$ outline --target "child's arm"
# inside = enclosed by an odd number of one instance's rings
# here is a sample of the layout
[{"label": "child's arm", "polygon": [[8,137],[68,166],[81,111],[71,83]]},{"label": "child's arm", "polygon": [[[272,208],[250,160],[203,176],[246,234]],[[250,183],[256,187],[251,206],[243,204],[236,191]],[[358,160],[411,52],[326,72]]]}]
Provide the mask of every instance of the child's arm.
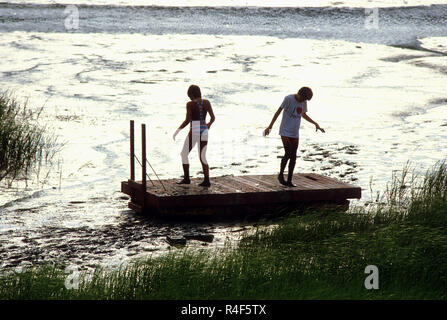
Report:
[{"label": "child's arm", "polygon": [[305,113],[303,113],[302,117],[309,122],[310,122],[315,125],[316,129],[316,133],[319,130],[323,132],[324,134],[325,130],[324,129],[320,127],[318,123],[313,120]]},{"label": "child's arm", "polygon": [[280,114],[282,110],[282,109],[280,106],[274,115],[272,120],[269,126],[265,129],[264,134],[264,135],[268,135],[269,134],[271,129],[272,129],[273,125]]},{"label": "child's arm", "polygon": [[191,113],[190,109],[187,104],[186,106],[187,110],[186,117],[184,121],[175,132],[173,136],[174,141],[177,134],[178,134],[180,130],[187,126],[191,121]]},{"label": "child's arm", "polygon": [[179,129],[182,129],[188,125],[191,121],[191,117],[192,117],[190,108],[188,107],[188,103],[186,107],[187,109],[186,117],[184,121],[179,127]]},{"label": "child's arm", "polygon": [[211,119],[210,117],[210,121],[211,122],[207,123],[208,128],[210,128],[210,127],[215,120],[215,116],[212,109],[211,104],[210,102],[209,107],[209,111],[208,109]]}]

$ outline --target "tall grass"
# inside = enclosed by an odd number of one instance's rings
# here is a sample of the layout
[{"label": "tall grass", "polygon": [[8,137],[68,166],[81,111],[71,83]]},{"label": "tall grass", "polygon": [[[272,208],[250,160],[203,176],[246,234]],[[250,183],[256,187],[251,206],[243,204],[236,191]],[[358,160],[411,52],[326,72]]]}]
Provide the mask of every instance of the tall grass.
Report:
[{"label": "tall grass", "polygon": [[55,147],[55,137],[49,134],[44,126],[41,126],[38,121],[43,108],[33,110],[27,106],[27,103],[21,103],[9,92],[4,92],[0,94],[0,181],[5,179],[10,182],[16,179],[27,178],[33,172],[38,175],[43,164],[47,165],[57,151]]},{"label": "tall grass", "polygon": [[[348,212],[330,211],[295,213],[280,219],[276,228],[261,228],[253,235],[246,235],[235,250],[229,247],[216,251],[177,251],[161,257],[138,261],[114,271],[98,268],[91,277],[86,273],[81,273],[78,290],[68,289],[63,285],[66,277],[62,270],[52,267],[34,268],[22,273],[0,277],[0,299],[7,299],[339,299],[447,299],[447,169],[444,161],[434,166],[420,183],[413,180],[405,195],[393,193],[404,200],[405,205],[399,206],[394,196],[388,197],[388,206],[376,207],[375,212],[366,212],[358,209]],[[379,290],[368,290],[364,287],[365,269],[370,264],[379,268]],[[392,180],[400,187],[405,180]],[[389,185],[395,190],[399,190],[395,185]]]}]

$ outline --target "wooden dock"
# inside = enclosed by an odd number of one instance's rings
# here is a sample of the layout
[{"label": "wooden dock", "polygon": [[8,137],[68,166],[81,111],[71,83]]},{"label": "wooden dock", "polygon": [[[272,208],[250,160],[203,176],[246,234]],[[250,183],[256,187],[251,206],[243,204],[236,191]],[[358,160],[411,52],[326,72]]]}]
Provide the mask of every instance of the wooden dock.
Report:
[{"label": "wooden dock", "polygon": [[346,205],[348,199],[361,198],[361,188],[324,176],[312,173],[306,174],[295,174],[293,180],[297,187],[285,187],[278,182],[276,175],[255,175],[211,177],[211,188],[206,188],[198,186],[202,179],[192,179],[190,185],[179,185],[175,183],[180,179],[170,179],[158,181],[154,181],[154,186],[147,186],[145,193],[141,181],[128,180],[121,183],[121,191],[130,196],[129,208],[140,213],[175,216],[194,215],[229,215],[252,214],[281,209],[297,209],[307,205],[319,203]]},{"label": "wooden dock", "polygon": [[180,179],[170,179],[160,180],[154,171],[158,180],[147,181],[146,163],[153,169],[146,157],[146,148],[145,125],[142,125],[142,154],[141,158],[142,180],[135,181],[134,124],[131,120],[130,129],[130,180],[121,182],[121,191],[130,196],[129,208],[139,213],[164,216],[165,217],[194,216],[214,216],[225,217],[256,214],[267,212],[278,212],[282,210],[292,210],[316,204],[333,204],[347,206],[348,199],[361,198],[361,188],[329,177],[312,173],[303,173],[295,174],[293,181],[297,187],[287,187],[280,184],[277,179],[277,175],[251,175],[235,176],[231,175],[215,177],[211,177],[211,187],[207,188],[198,186],[202,179],[191,179],[191,185],[179,185],[175,183]]}]

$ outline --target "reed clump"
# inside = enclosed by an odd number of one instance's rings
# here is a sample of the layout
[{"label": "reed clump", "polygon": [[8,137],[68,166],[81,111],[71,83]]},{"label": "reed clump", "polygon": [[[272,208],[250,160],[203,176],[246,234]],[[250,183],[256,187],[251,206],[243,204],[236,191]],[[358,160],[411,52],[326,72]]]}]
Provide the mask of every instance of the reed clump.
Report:
[{"label": "reed clump", "polygon": [[38,177],[42,165],[48,165],[51,160],[57,152],[55,136],[48,133],[46,127],[39,124],[39,120],[43,107],[36,110],[28,107],[27,102],[22,103],[9,92],[5,91],[0,94],[0,181],[5,180],[8,182],[18,179],[27,179],[31,173],[36,173]]}]

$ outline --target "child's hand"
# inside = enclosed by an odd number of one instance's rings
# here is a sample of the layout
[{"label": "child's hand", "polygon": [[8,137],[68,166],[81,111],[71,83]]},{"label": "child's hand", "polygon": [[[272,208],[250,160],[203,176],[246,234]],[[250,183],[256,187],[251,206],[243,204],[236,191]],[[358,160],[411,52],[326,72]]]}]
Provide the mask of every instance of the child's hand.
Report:
[{"label": "child's hand", "polygon": [[209,130],[211,126],[211,125],[210,121],[209,123],[206,124],[208,128]]},{"label": "child's hand", "polygon": [[271,128],[266,128],[263,133],[264,137],[265,136],[269,135]]},{"label": "child's hand", "polygon": [[177,129],[173,135],[173,139],[175,142],[175,138],[178,133],[179,133],[180,129]]},{"label": "child's hand", "polygon": [[319,130],[324,133],[325,133],[325,130],[322,128],[317,124],[316,125],[316,132],[318,132],[318,130]]}]

